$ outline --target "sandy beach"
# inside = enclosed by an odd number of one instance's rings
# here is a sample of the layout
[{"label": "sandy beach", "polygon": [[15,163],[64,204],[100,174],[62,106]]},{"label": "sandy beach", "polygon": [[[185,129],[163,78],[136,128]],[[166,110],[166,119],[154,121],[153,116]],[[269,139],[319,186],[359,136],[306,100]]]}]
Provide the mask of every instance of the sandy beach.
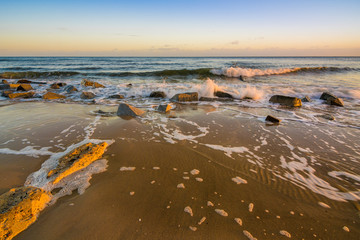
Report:
[{"label": "sandy beach", "polygon": [[[40,168],[42,163],[53,153],[65,151],[67,147],[80,141],[91,132],[90,139],[113,140],[102,158],[107,160],[107,171],[92,175],[89,187],[81,195],[74,189],[71,195],[65,196],[41,212],[38,220],[13,239],[253,239],[285,239],[289,237],[296,239],[356,239],[359,235],[358,202],[351,199],[356,183],[348,177],[340,190],[331,186],[338,186],[339,179],[329,176],[327,172],[358,171],[356,148],[339,142],[340,138],[323,134],[329,130],[326,126],[306,127],[301,122],[289,121],[276,125],[270,125],[248,114],[249,109],[229,108],[214,109],[211,105],[179,104],[169,115],[150,111],[143,117],[125,120],[115,115],[100,116],[95,111],[115,112],[117,107],[109,106],[33,102],[6,105],[1,107],[2,142],[11,141],[1,146],[13,150],[13,153],[1,151],[1,193],[6,192],[9,188],[22,186],[30,174]],[[356,142],[357,136],[332,128],[332,132],[348,142]],[[33,146],[31,151],[24,151],[23,146]],[[341,164],[332,161],[346,157]]]}]

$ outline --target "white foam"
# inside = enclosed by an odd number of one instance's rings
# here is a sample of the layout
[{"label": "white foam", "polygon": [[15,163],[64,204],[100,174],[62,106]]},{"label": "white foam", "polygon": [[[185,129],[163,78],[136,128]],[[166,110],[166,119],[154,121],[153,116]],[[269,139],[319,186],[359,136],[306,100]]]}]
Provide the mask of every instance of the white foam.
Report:
[{"label": "white foam", "polygon": [[254,207],[254,204],[252,203],[250,203],[248,207],[249,208],[249,212],[252,212]]},{"label": "white foam", "polygon": [[186,188],[184,187],[186,186],[182,183],[181,183],[177,185],[177,188],[182,189]]},{"label": "white foam", "polygon": [[202,217],[198,223],[198,225],[201,225],[204,221],[205,223],[206,217]]},{"label": "white foam", "polygon": [[241,227],[242,225],[242,219],[240,218],[234,218],[235,222],[238,223]]},{"label": "white foam", "polygon": [[120,171],[133,171],[137,168],[135,167],[126,167],[124,166],[120,168]]},{"label": "white foam", "polygon": [[197,175],[201,172],[199,171],[200,170],[194,169],[189,172],[193,175]]},{"label": "white foam", "polygon": [[197,231],[197,227],[191,226],[189,226],[189,229],[193,231]]},{"label": "white foam", "polygon": [[243,234],[250,240],[257,240],[257,238],[253,237],[251,233],[246,230],[243,230]]},{"label": "white foam", "polygon": [[211,201],[207,201],[207,206],[209,206],[213,207],[214,205]]},{"label": "white foam", "polygon": [[284,230],[280,230],[280,234],[289,238],[291,238],[291,234],[288,232]]},{"label": "white foam", "polygon": [[233,181],[238,184],[247,184],[247,181],[246,180],[241,178],[241,177],[236,176],[235,178],[232,178],[232,182]]},{"label": "white foam", "polygon": [[25,148],[18,150],[14,150],[7,148],[0,148],[0,154],[4,154],[21,155],[26,155],[32,157],[38,158],[39,156],[46,155],[53,155],[54,153],[48,150],[52,147],[43,147],[39,149],[34,148],[40,146],[26,146]]},{"label": "white foam", "polygon": [[157,166],[153,167],[153,170],[159,170],[161,168],[159,167],[155,167]]},{"label": "white foam", "polygon": [[188,213],[191,217],[193,216],[193,212],[190,206],[187,206],[184,208],[184,212]]},{"label": "white foam", "polygon": [[347,232],[350,232],[350,230],[347,226],[343,226],[343,228],[342,229]]},{"label": "white foam", "polygon": [[269,69],[263,69],[265,70],[259,69],[244,68],[236,67],[230,67],[228,68],[217,69],[213,69],[212,68],[211,73],[218,75],[224,75],[228,77],[238,77],[242,76],[249,77],[257,76],[270,75],[274,75],[287,73],[295,71],[299,69],[300,68],[295,68]]},{"label": "white foam", "polygon": [[200,177],[196,178],[195,177],[196,181],[201,182],[203,182],[203,178],[198,178]]},{"label": "white foam", "polygon": [[217,150],[224,151],[226,156],[233,158],[232,155],[234,153],[245,153],[243,152],[248,151],[248,148],[244,147],[225,147],[220,145],[208,144],[202,144],[210,148]]},{"label": "white foam", "polygon": [[228,215],[228,213],[222,209],[215,209],[215,212],[224,217],[227,217]]},{"label": "white foam", "polygon": [[330,176],[338,179],[340,180],[342,179],[338,176],[344,176],[348,178],[352,179],[360,183],[360,176],[358,175],[352,174],[347,172],[339,171],[331,171],[333,172],[328,172],[329,177]]},{"label": "white foam", "polygon": [[325,208],[332,208],[327,204],[322,202],[318,202],[319,205]]}]

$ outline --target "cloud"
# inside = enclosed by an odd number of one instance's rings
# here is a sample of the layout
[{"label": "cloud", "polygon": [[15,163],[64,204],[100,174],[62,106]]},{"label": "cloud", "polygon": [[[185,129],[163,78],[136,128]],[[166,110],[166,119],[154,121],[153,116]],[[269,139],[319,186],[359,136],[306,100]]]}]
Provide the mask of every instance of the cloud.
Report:
[{"label": "cloud", "polygon": [[239,41],[235,40],[237,41],[233,41],[229,43],[232,45],[238,45],[239,43]]},{"label": "cloud", "polygon": [[65,27],[58,27],[57,30],[62,31],[68,32],[71,30]]}]

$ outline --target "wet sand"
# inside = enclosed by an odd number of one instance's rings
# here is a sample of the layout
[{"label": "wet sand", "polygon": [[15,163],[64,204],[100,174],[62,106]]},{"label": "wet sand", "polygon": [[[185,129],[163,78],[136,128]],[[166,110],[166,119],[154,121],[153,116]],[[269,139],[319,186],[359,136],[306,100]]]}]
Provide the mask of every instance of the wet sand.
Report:
[{"label": "wet sand", "polygon": [[[360,235],[358,201],[333,199],[341,196],[339,188],[344,192],[356,192],[360,183],[350,178],[339,180],[330,176],[327,172],[351,172],[358,177],[359,171],[356,140],[358,135],[339,129],[331,129],[337,136],[324,133],[329,130],[319,126],[305,126],[300,122],[283,121],[279,126],[267,126],[263,120],[252,117],[244,108],[241,113],[227,109],[217,110],[209,106],[183,105],[173,113],[177,118],[168,118],[163,114],[152,112],[142,119],[123,120],[117,116],[100,118],[91,138],[115,140],[103,157],[108,161],[107,171],[92,176],[90,187],[80,196],[75,190],[72,195],[61,198],[53,205],[45,209],[35,223],[14,239],[247,239],[244,230],[257,239],[287,239],[286,234],[291,234],[291,239],[356,239]],[[21,129],[11,126],[17,135],[33,123],[23,121],[45,114],[30,131],[38,133],[37,137],[25,133],[30,142],[40,147],[52,146],[51,151],[56,152],[80,140],[85,136],[84,127],[95,118],[93,110],[116,111],[116,107],[89,105],[38,103],[20,103],[0,109],[7,119],[14,117],[13,113],[30,106],[33,110],[20,121]],[[3,171],[2,178],[7,179],[1,190],[19,185],[47,156],[41,154],[38,158],[26,156],[30,163],[22,167],[27,170],[19,177],[18,171]],[[1,142],[16,139],[8,145],[1,145],[1,148],[21,149],[21,140],[4,134]],[[12,156],[16,159],[25,155],[0,154],[1,158],[6,157],[7,169],[12,169],[18,164],[9,162]],[[72,135],[66,136],[72,130],[64,131],[74,124]],[[341,144],[338,136],[343,136],[345,143]],[[242,224],[236,223],[235,218],[240,218]],[[351,231],[345,232],[344,225]],[[335,189],[328,188],[326,182]],[[59,144],[57,139],[63,139]]]}]

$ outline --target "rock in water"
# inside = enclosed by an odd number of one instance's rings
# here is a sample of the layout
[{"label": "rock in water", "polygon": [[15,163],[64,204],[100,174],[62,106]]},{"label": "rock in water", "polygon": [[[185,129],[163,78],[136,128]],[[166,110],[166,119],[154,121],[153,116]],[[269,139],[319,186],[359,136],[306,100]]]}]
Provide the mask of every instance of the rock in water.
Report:
[{"label": "rock in water", "polygon": [[56,93],[50,92],[46,92],[48,93],[44,94],[42,98],[45,99],[51,100],[54,99],[63,99],[67,97]]},{"label": "rock in water", "polygon": [[98,144],[88,143],[81,146],[75,149],[70,153],[63,157],[59,159],[57,167],[49,172],[47,176],[49,178],[53,178],[52,183],[55,184],[67,176],[84,168],[91,164],[93,162],[101,158],[108,144],[105,142]]},{"label": "rock in water", "polygon": [[303,102],[311,102],[312,101],[310,97],[308,96],[306,96],[300,100]]},{"label": "rock in water", "polygon": [[149,97],[156,98],[166,98],[166,94],[164,92],[160,91],[154,91],[153,93],[152,91]]},{"label": "rock in water", "polygon": [[95,94],[91,92],[82,92],[81,96],[79,97],[82,99],[91,99],[95,97]]},{"label": "rock in water", "polygon": [[2,96],[7,97],[8,97],[10,96],[8,95],[13,93],[13,90],[6,90],[2,92]]},{"label": "rock in water", "polygon": [[302,106],[302,104],[301,99],[294,97],[285,96],[281,95],[275,95],[270,98],[269,102],[276,103],[280,103],[278,104],[285,105],[291,107],[298,107]]},{"label": "rock in water", "polygon": [[25,79],[21,79],[17,81],[18,84],[23,83],[28,83],[26,84],[32,83],[32,81]]},{"label": "rock in water", "polygon": [[39,188],[31,187],[22,187],[18,188],[12,189],[9,192],[5,193],[0,196],[0,240],[10,240],[18,234],[30,226],[34,222],[35,222],[40,212],[40,211],[44,209],[51,199],[51,194]]},{"label": "rock in water", "polygon": [[117,113],[118,116],[122,116],[126,117],[127,116],[134,117],[143,115],[146,112],[135,107],[125,103],[120,103],[118,108]]},{"label": "rock in water", "polygon": [[17,87],[17,91],[28,91],[33,90],[32,86],[29,84],[19,84],[21,85]]},{"label": "rock in water", "polygon": [[198,101],[198,93],[196,92],[191,92],[187,93],[182,93],[174,95],[170,100],[175,101],[181,102],[194,101]]},{"label": "rock in water", "polygon": [[64,88],[64,89],[67,93],[71,93],[75,91],[78,91],[77,88],[72,85],[69,85]]},{"label": "rock in water", "polygon": [[124,99],[124,95],[116,94],[112,95],[111,95],[107,98],[112,99]]},{"label": "rock in water", "polygon": [[34,93],[35,92],[25,92],[21,93],[14,93],[8,94],[8,96],[10,99],[17,98],[29,98],[33,97]]},{"label": "rock in water", "polygon": [[7,80],[3,79],[2,82],[4,84],[9,84],[9,82]]},{"label": "rock in water", "polygon": [[157,111],[165,113],[171,110],[171,106],[168,104],[164,104],[166,105],[159,105],[157,109]]},{"label": "rock in water", "polygon": [[268,115],[265,120],[268,121],[275,123],[280,123],[281,121],[281,120],[277,118],[270,115]]},{"label": "rock in water", "polygon": [[326,101],[324,102],[330,105],[334,105],[343,107],[344,105],[343,100],[332,94],[328,92],[323,92],[320,98],[321,99]]},{"label": "rock in water", "polygon": [[335,117],[333,115],[329,114],[324,114],[322,115],[317,115],[317,117],[320,117],[331,121],[335,120]]},{"label": "rock in water", "polygon": [[336,96],[331,93],[327,92],[323,92],[321,96],[320,97],[321,100],[327,100],[329,98],[338,98]]},{"label": "rock in water", "polygon": [[223,98],[219,97],[221,98],[217,97],[219,98],[204,97],[200,97],[199,100],[200,101],[207,101],[212,102],[216,101],[225,102],[234,101],[234,99],[230,98]]},{"label": "rock in water", "polygon": [[105,88],[105,86],[97,82],[94,82],[93,87],[98,88]]},{"label": "rock in water", "polygon": [[216,96],[222,98],[232,98],[234,97],[230,94],[225,92],[219,91],[218,91],[213,94]]},{"label": "rock in water", "polygon": [[94,83],[92,81],[85,79],[83,79],[81,83],[81,85],[86,86],[93,86]]},{"label": "rock in water", "polygon": [[57,83],[54,83],[50,85],[50,88],[53,89],[59,89],[61,87],[66,86],[66,83],[62,83],[61,82]]}]

